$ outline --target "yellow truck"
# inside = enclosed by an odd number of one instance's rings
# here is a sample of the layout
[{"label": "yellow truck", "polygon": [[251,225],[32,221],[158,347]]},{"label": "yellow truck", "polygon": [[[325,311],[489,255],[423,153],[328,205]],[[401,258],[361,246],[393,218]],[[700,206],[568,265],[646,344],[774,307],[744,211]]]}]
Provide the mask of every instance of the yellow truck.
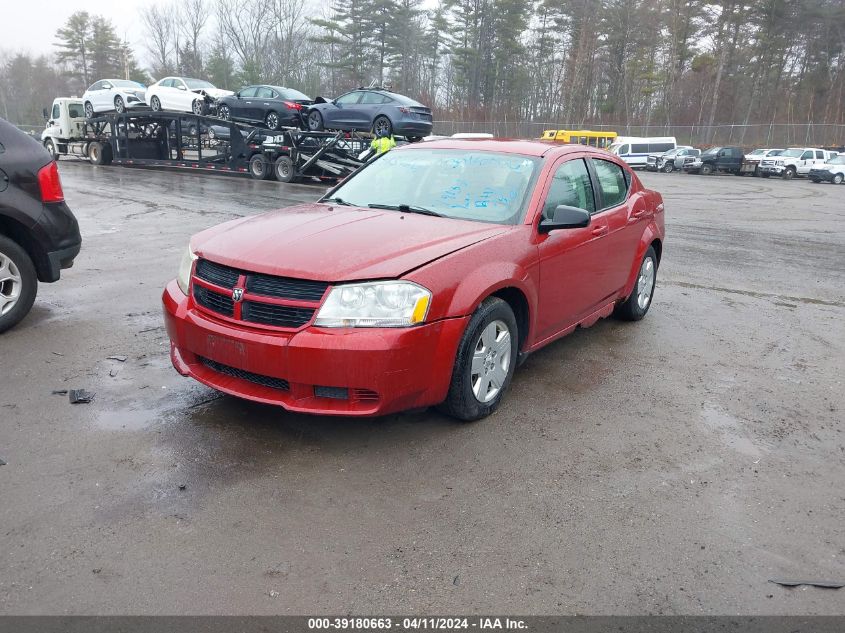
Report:
[{"label": "yellow truck", "polygon": [[563,143],[581,144],[606,149],[614,142],[617,136],[617,132],[605,131],[577,130],[545,130],[541,138],[543,140],[553,141]]}]

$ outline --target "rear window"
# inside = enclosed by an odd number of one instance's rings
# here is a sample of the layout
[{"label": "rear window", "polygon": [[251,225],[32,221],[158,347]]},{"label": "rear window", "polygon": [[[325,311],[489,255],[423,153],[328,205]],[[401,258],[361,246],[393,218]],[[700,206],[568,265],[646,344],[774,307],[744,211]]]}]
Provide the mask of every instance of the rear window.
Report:
[{"label": "rear window", "polygon": [[617,206],[623,202],[627,195],[628,184],[623,168],[616,164],[609,161],[594,158],[593,162],[595,169],[596,175],[603,198],[603,209]]},{"label": "rear window", "polygon": [[84,107],[80,104],[68,104],[68,113],[70,118],[85,118]]},{"label": "rear window", "polygon": [[293,89],[286,88],[279,91],[283,99],[294,100],[310,100],[310,98],[305,94]]}]

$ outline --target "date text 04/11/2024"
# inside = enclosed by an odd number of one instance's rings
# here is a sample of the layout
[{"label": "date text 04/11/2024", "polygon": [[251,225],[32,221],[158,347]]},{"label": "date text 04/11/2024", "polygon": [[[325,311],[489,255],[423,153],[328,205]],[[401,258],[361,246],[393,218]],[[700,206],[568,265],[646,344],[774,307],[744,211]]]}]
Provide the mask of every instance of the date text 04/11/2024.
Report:
[{"label": "date text 04/11/2024", "polygon": [[308,628],[312,630],[328,629],[341,630],[389,630],[394,628],[401,630],[459,630],[463,629],[496,630],[523,630],[528,628],[525,620],[508,618],[490,617],[478,617],[474,618],[460,617],[407,617],[400,620],[390,618],[368,617],[345,617],[341,618],[308,618]]}]

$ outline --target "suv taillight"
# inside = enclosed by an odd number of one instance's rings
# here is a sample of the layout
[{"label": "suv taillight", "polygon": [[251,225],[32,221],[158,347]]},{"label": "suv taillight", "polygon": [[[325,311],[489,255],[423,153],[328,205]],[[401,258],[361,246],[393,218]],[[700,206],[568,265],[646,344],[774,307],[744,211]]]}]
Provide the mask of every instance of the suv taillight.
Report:
[{"label": "suv taillight", "polygon": [[300,110],[302,109],[302,105],[298,103],[294,102],[285,101],[284,103],[288,109],[295,110]]},{"label": "suv taillight", "polygon": [[58,171],[56,162],[53,161],[40,169],[37,175],[41,194],[42,201],[46,203],[51,202],[60,202],[64,200],[63,191]]}]

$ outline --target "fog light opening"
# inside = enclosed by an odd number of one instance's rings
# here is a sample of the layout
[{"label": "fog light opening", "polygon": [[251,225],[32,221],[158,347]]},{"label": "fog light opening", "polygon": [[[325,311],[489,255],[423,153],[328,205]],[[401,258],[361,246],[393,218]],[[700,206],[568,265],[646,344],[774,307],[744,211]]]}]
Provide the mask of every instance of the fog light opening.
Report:
[{"label": "fog light opening", "polygon": [[349,392],[348,388],[321,386],[314,386],[314,394],[316,397],[341,400],[349,400]]}]

